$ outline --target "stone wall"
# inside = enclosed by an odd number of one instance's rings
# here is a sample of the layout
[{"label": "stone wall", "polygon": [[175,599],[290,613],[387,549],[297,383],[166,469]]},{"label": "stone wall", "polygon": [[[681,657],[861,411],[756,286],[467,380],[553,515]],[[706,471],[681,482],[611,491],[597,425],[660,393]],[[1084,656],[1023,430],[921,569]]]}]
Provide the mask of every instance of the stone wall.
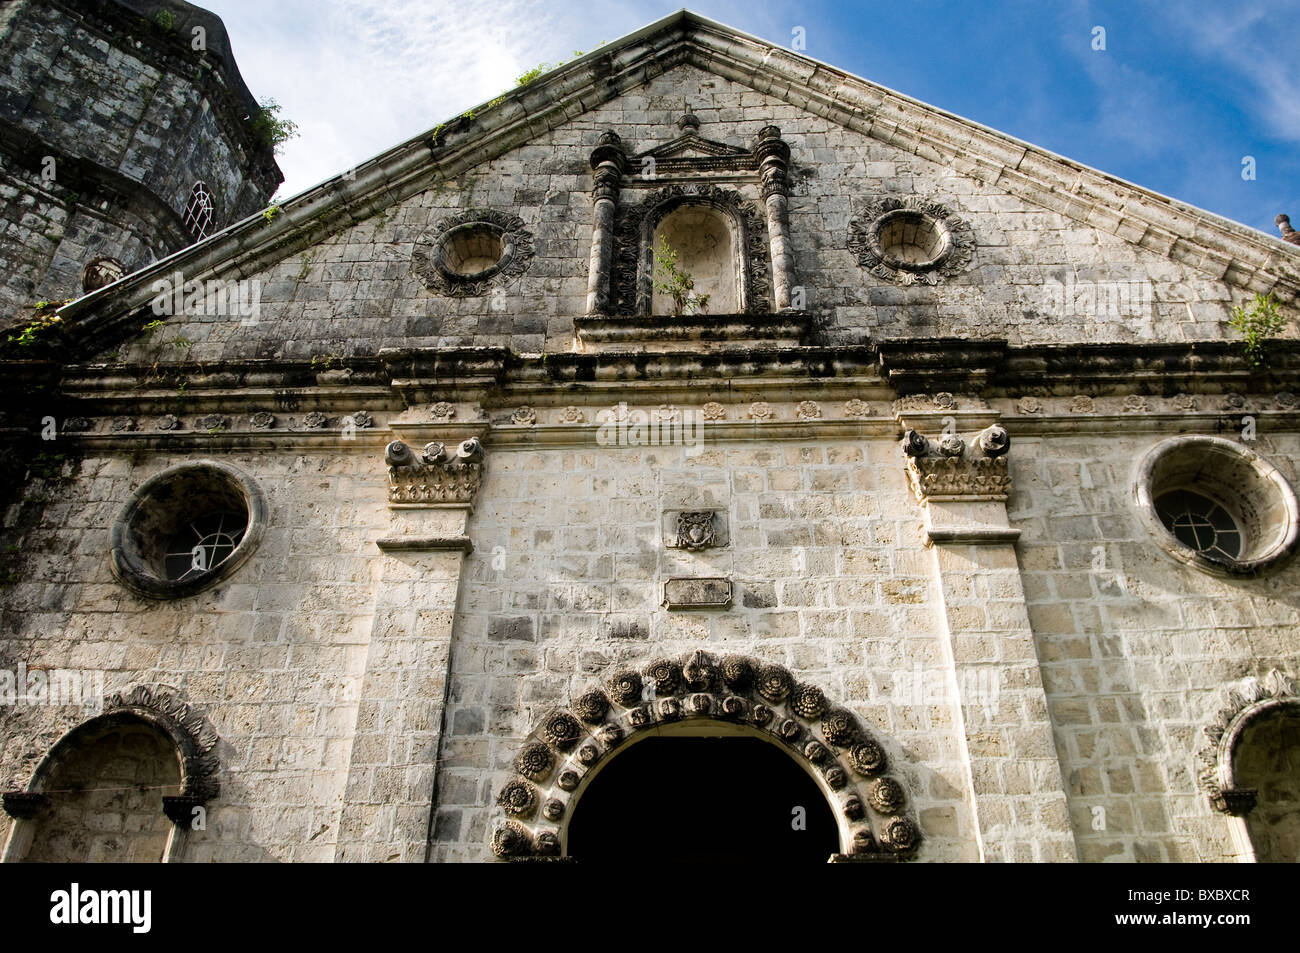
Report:
[{"label": "stone wall", "polygon": [[248,114],[247,92],[227,89],[238,78],[218,59],[190,50],[190,34],[164,30],[118,4],[68,1],[11,3],[0,26],[0,145],[8,161],[0,190],[7,229],[0,237],[0,259],[7,274],[0,305],[8,316],[36,301],[77,297],[82,293],[81,270],[94,256],[115,256],[131,271],[195,241],[181,219],[195,182],[204,181],[216,200],[215,230],[263,208],[281,179],[268,147],[254,142],[242,117]]}]

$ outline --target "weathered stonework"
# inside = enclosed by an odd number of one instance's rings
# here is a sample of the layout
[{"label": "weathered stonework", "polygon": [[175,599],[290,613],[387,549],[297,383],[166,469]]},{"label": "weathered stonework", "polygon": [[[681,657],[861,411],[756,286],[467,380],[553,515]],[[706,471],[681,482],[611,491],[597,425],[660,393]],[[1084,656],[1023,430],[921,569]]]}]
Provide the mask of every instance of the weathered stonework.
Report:
[{"label": "weathered stonework", "polygon": [[[1300,671],[1299,565],[1282,558],[1227,576],[1170,557],[1171,530],[1142,517],[1139,463],[1177,434],[1191,451],[1219,439],[1281,491],[1300,477],[1300,350],[1290,335],[1272,343],[1268,367],[1252,372],[1226,325],[1232,306],[1271,290],[1290,312],[1300,288],[1300,249],[1083,168],[685,12],[512,91],[501,102],[413,141],[167,265],[263,282],[260,317],[178,314],[141,336],[157,270],[144,269],[60,311],[63,342],[36,361],[4,364],[5,432],[37,441],[48,415],[56,437],[5,515],[2,672],[63,667],[102,673],[108,694],[159,683],[212,727],[219,790],[200,805],[147,732],[98,738],[77,771],[151,777],[159,803],[111,806],[142,829],[125,852],[142,860],[443,862],[565,857],[568,829],[608,764],[634,764],[646,736],[764,739],[812,777],[836,821],[836,861],[1216,861],[1268,859],[1292,844],[1291,803],[1266,796],[1285,759],[1292,703],[1266,673]],[[202,459],[245,473],[264,494],[264,533],[230,573],[176,599],[148,598],[114,577],[109,529],[149,480]],[[743,314],[654,315],[644,288],[646,222],[693,202],[744,237],[730,273]],[[61,841],[27,835],[52,816],[74,827],[87,808],[41,800],[38,765],[87,715],[77,706],[0,705],[0,833],[14,850],[58,860]],[[969,225],[970,261],[955,243],[928,282],[872,273],[847,244],[865,198],[916,212],[938,195],[950,240]],[[533,257],[507,280],[478,277],[487,232],[443,263],[467,281],[460,295],[427,274],[435,241],[484,213],[503,231],[526,230]],[[1277,506],[1230,513],[1244,527],[1279,527]],[[637,844],[636,809],[626,806],[620,839]],[[1211,726],[1215,773],[1206,776],[1204,727]],[[158,349],[184,336],[186,356]],[[208,824],[185,830],[197,805]]]}]

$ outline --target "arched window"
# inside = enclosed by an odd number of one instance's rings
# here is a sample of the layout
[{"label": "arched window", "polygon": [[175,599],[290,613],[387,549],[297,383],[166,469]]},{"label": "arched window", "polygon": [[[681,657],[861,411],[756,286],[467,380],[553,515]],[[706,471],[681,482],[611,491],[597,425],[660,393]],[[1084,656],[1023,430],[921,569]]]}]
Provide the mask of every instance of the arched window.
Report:
[{"label": "arched window", "polygon": [[1271,708],[1255,718],[1244,728],[1233,754],[1236,782],[1242,788],[1256,792],[1257,802],[1245,819],[1257,861],[1294,863],[1300,860],[1300,703]]},{"label": "arched window", "polygon": [[202,240],[213,230],[215,209],[215,201],[205,182],[199,181],[194,184],[184,215],[184,224],[196,240]]}]

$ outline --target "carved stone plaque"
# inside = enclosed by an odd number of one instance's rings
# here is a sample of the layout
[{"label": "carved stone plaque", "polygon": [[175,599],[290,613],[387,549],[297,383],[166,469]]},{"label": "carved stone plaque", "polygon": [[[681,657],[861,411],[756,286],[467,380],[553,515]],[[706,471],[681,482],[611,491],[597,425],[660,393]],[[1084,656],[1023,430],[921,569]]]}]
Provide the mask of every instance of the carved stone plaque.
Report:
[{"label": "carved stone plaque", "polygon": [[732,604],[732,584],[729,579],[717,577],[673,577],[664,582],[664,604],[669,610],[682,609],[727,608]]},{"label": "carved stone plaque", "polygon": [[671,510],[664,513],[663,522],[663,541],[666,548],[694,551],[728,546],[727,513],[723,510]]}]

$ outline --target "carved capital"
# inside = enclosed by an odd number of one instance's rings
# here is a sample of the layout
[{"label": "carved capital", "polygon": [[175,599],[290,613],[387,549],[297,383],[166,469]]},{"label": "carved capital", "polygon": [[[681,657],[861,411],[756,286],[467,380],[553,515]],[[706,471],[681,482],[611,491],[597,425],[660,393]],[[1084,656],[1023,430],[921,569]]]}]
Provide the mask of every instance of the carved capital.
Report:
[{"label": "carved capital", "polygon": [[1009,496],[1010,480],[1005,456],[1010,447],[1010,437],[1002,427],[993,425],[967,441],[954,434],[945,434],[939,440],[928,438],[913,430],[907,430],[903,440],[903,451],[907,459],[907,471],[910,485],[919,502],[924,503],[928,500],[982,500],[1005,501]]},{"label": "carved capital", "polygon": [[418,454],[400,440],[389,443],[385,454],[390,477],[389,502],[400,504],[453,505],[472,505],[481,485],[484,469],[484,451],[477,437],[464,440],[454,451],[448,451],[442,443],[429,443]]},{"label": "carved capital", "polygon": [[617,134],[610,130],[601,135],[599,144],[591,153],[590,162],[593,173],[595,198],[607,198],[616,201],[620,190],[622,176],[626,169],[628,160],[620,139]]},{"label": "carved capital", "polygon": [[4,812],[13,818],[29,820],[35,817],[50,804],[47,796],[39,793],[20,791],[3,792],[0,796]]}]

